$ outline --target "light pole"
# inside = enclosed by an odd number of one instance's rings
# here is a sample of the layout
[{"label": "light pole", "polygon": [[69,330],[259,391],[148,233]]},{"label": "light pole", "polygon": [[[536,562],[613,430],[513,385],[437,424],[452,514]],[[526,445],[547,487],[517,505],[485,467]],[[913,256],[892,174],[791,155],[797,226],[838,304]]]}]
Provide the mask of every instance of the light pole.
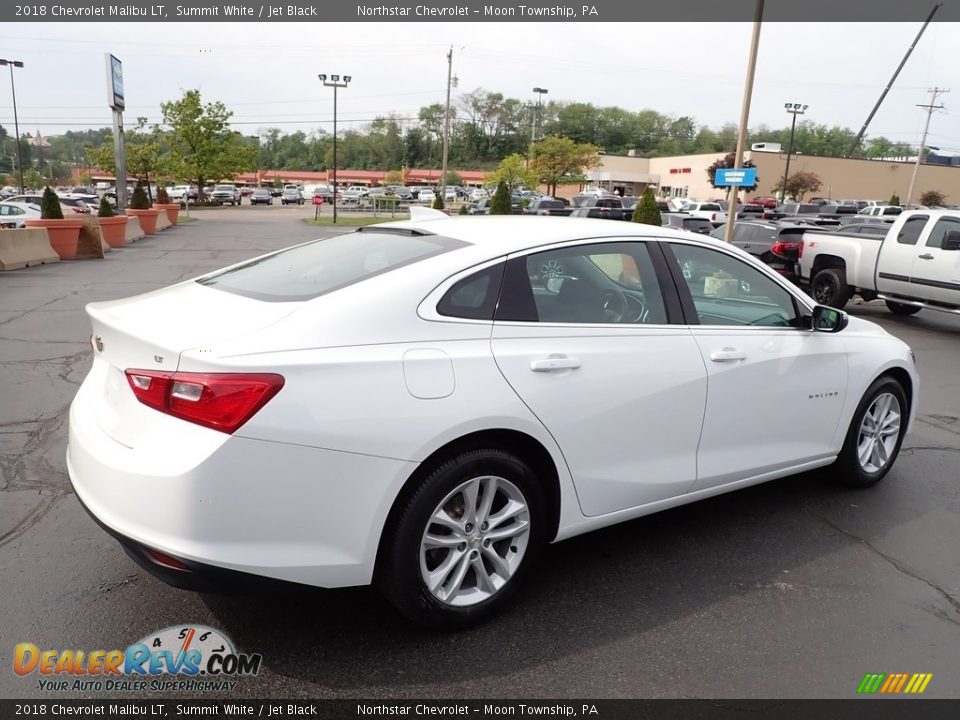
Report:
[{"label": "light pole", "polygon": [[788,177],[791,157],[793,148],[796,120],[797,114],[803,114],[809,106],[804,104],[790,103],[785,103],[785,108],[787,112],[792,114],[791,130],[785,167],[785,171],[782,185],[781,198],[781,203],[785,203],[786,188]]},{"label": "light pole", "polygon": [[344,75],[342,79],[340,75],[330,75],[328,80],[327,74],[319,74],[318,77],[325,87],[333,87],[333,95],[334,99],[333,110],[333,223],[336,224],[337,220],[337,88],[346,88],[353,77]]},{"label": "light pole", "polygon": [[15,88],[13,71],[14,67],[21,68],[25,65],[23,62],[14,60],[0,59],[0,65],[6,65],[10,67],[11,90],[12,95],[15,126],[18,173],[19,178],[20,194],[24,194],[24,187],[22,163],[16,103]]},{"label": "light pole", "polygon": [[536,143],[537,127],[537,123],[540,113],[542,102],[542,97],[544,94],[548,94],[548,89],[538,87],[534,87],[532,91],[538,94],[537,104],[534,112],[534,116],[532,124],[531,137],[531,144]]}]

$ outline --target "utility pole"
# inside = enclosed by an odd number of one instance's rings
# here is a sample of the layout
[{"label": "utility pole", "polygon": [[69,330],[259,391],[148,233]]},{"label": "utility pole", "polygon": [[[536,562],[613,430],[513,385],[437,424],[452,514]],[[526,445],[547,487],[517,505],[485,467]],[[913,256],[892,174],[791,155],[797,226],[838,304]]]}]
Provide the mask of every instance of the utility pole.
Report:
[{"label": "utility pole", "polygon": [[937,96],[949,92],[949,89],[943,89],[936,87],[928,91],[931,93],[931,100],[929,104],[919,104],[916,106],[927,109],[927,117],[924,128],[922,138],[907,195],[906,206],[908,207],[912,203],[914,190],[919,168],[921,162],[933,111],[937,109],[944,109],[943,104],[937,105]]},{"label": "utility pole", "polygon": [[[734,167],[742,167],[743,155],[747,132],[754,79],[764,4],[764,0],[756,0],[755,13],[748,64],[742,103],[740,122],[734,161]],[[739,195],[739,186],[731,186],[728,196],[728,217],[724,234],[725,242],[732,242],[733,229],[737,216],[737,206]]]},{"label": "utility pole", "polygon": [[446,200],[446,183],[448,159],[449,139],[450,107],[450,101],[452,81],[452,45],[447,53],[448,67],[448,75],[446,93],[446,99],[443,136],[442,161],[442,170],[440,188],[440,194],[441,202],[445,208]]}]

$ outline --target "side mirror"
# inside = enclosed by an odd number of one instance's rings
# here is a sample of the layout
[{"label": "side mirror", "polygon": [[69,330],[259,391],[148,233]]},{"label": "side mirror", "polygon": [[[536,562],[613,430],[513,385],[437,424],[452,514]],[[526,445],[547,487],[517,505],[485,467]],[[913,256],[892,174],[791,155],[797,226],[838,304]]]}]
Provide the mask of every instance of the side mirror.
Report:
[{"label": "side mirror", "polygon": [[841,331],[848,325],[849,317],[845,312],[825,305],[816,305],[813,312],[812,323],[812,329],[819,332],[836,333]]},{"label": "side mirror", "polygon": [[945,235],[941,243],[941,249],[947,251],[953,251],[960,250],[960,231],[948,231]]}]

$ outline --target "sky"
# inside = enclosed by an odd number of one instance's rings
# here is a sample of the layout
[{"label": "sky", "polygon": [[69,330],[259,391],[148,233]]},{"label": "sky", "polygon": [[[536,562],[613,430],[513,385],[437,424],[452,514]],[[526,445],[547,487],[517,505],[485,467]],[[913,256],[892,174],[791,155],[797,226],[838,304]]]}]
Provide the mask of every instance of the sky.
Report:
[{"label": "sky", "polygon": [[[332,90],[321,85],[317,73],[352,75],[350,87],[338,92],[338,124],[348,128],[390,113],[413,119],[421,106],[444,101],[448,47],[453,46],[454,95],[479,88],[534,102],[534,86],[550,90],[545,100],[577,101],[637,111],[648,108],[713,127],[739,120],[751,30],[751,23],[372,23],[16,23],[0,27],[0,56],[25,62],[15,75],[20,131],[49,136],[68,130],[110,126],[104,53],[111,52],[123,61],[126,101],[125,124],[133,125],[139,115],[158,122],[161,102],[178,99],[186,89],[200,89],[204,101],[220,100],[234,111],[233,126],[253,136],[272,126],[287,132],[332,129]],[[762,28],[749,126],[785,127],[789,122],[784,102],[809,104],[804,120],[859,129],[920,27],[920,23],[863,23],[765,23]],[[915,105],[929,102],[928,88],[936,86],[954,89],[940,99],[947,109],[932,116],[928,144],[960,154],[960,65],[954,56],[960,40],[960,23],[931,23],[870,127],[867,136],[884,135],[892,140],[919,143],[926,114]],[[13,116],[9,80],[0,73],[0,124],[13,130]]]}]

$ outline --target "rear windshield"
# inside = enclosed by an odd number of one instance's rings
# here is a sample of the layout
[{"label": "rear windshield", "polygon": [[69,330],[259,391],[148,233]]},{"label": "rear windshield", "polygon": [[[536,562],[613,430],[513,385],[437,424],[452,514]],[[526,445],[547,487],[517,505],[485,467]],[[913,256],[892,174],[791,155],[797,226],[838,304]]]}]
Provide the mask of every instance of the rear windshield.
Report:
[{"label": "rear windshield", "polygon": [[683,228],[688,230],[701,229],[706,229],[713,230],[713,225],[705,219],[699,218],[690,218],[688,219],[683,219],[682,224]]},{"label": "rear windshield", "polygon": [[557,200],[542,200],[539,204],[539,208],[563,208],[564,206],[562,202]]},{"label": "rear windshield", "polygon": [[434,235],[421,236],[379,231],[350,233],[291,248],[200,279],[198,283],[251,298],[272,302],[294,302],[305,301],[469,244],[464,242]]}]

